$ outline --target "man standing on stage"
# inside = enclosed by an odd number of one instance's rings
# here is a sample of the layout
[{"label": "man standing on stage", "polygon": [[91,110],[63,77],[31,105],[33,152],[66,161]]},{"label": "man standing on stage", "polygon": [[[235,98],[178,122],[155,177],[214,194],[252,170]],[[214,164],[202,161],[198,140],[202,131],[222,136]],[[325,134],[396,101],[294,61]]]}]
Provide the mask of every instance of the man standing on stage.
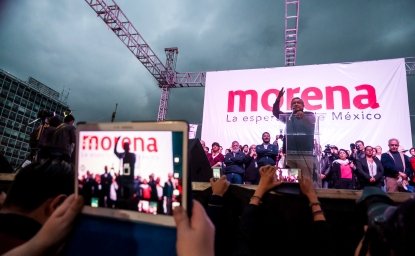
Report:
[{"label": "man standing on stage", "polygon": [[314,133],[316,118],[314,114],[315,113],[304,111],[304,101],[298,97],[293,97],[290,104],[292,111],[291,113],[285,113],[280,110],[280,101],[285,92],[282,87],[273,106],[273,115],[278,119],[286,124],[286,138],[284,142],[287,156],[286,157],[287,165],[291,168],[297,168],[301,169],[303,174],[310,174],[314,181],[317,182],[316,187],[321,187],[320,177],[313,171],[318,169],[314,167],[316,159],[313,154],[314,140]]},{"label": "man standing on stage", "polygon": [[133,186],[134,174],[134,170],[136,161],[136,157],[135,153],[130,152],[130,142],[123,142],[123,146],[124,152],[118,152],[117,149],[118,142],[121,137],[117,137],[114,149],[114,154],[118,157],[116,158],[122,159],[122,170],[121,175],[119,179],[120,183],[120,193],[122,198],[126,199],[132,196]]}]

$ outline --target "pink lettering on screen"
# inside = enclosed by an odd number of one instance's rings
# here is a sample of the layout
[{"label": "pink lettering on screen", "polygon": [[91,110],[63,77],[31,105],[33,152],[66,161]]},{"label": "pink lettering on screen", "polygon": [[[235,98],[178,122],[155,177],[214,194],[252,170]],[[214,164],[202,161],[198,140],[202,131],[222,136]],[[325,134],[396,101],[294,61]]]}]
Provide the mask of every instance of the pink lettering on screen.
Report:
[{"label": "pink lettering on screen", "polygon": [[[81,138],[81,142],[82,150],[92,150],[90,151],[102,150],[106,151],[110,150],[114,150],[114,147],[117,143],[118,137],[101,136],[87,135],[83,135]],[[138,151],[145,152],[143,151],[154,152],[158,152],[158,143],[156,138],[152,137],[147,138],[139,137],[121,137],[118,143],[119,147],[126,143],[130,143],[130,151]]]}]

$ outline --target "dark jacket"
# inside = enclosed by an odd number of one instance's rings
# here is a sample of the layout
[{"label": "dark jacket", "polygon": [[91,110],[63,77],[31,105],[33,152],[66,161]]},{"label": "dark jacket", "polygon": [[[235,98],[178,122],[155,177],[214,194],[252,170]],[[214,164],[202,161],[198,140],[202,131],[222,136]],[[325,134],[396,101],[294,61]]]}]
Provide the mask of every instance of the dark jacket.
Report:
[{"label": "dark jacket", "polygon": [[276,165],[276,159],[278,155],[278,148],[277,146],[269,143],[266,149],[263,144],[256,146],[257,159],[258,167],[264,166],[267,165]]},{"label": "dark jacket", "polygon": [[245,172],[244,164],[249,162],[249,158],[243,152],[239,151],[237,152],[231,152],[226,154],[224,158],[224,162],[225,167],[223,170],[225,174],[232,173],[242,174],[242,176]]},{"label": "dark jacket", "polygon": [[384,169],[381,162],[378,158],[374,157],[373,158],[373,159],[376,164],[376,174],[374,177],[376,181],[374,183],[370,183],[369,181],[371,177],[370,174],[369,167],[367,162],[366,157],[356,161],[357,175],[359,181],[360,189],[364,188],[366,186],[376,186],[380,187],[382,185],[383,181]]}]

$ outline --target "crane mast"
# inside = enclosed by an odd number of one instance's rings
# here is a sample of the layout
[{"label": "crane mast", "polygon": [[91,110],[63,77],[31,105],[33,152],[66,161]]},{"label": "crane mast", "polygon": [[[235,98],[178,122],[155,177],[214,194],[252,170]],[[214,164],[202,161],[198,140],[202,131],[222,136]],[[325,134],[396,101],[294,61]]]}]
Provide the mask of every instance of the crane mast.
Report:
[{"label": "crane mast", "polygon": [[170,88],[193,87],[204,87],[206,78],[206,72],[191,72],[179,73],[175,70],[178,48],[166,48],[165,51],[167,56],[166,65],[163,64],[154,52],[119,7],[113,0],[84,0],[113,32],[146,68],[156,80],[161,91],[161,94],[157,121],[161,121],[165,120],[168,108],[168,103]]},{"label": "crane mast", "polygon": [[294,66],[296,63],[297,41],[299,17],[299,8],[300,0],[285,0],[285,52],[284,50],[285,56],[285,66]]}]

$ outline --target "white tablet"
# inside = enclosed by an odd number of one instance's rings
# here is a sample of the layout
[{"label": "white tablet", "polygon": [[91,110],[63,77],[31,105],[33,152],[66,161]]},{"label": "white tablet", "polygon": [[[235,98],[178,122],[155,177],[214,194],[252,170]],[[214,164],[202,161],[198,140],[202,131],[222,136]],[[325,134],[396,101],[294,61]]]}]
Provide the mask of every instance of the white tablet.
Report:
[{"label": "white tablet", "polygon": [[85,205],[82,213],[169,226],[175,226],[171,210],[176,206],[181,205],[187,210],[190,206],[188,175],[187,155],[188,149],[188,123],[181,121],[166,121],[162,122],[129,122],[107,123],[86,123],[77,125],[76,164],[76,184],[75,191],[84,197]]}]

